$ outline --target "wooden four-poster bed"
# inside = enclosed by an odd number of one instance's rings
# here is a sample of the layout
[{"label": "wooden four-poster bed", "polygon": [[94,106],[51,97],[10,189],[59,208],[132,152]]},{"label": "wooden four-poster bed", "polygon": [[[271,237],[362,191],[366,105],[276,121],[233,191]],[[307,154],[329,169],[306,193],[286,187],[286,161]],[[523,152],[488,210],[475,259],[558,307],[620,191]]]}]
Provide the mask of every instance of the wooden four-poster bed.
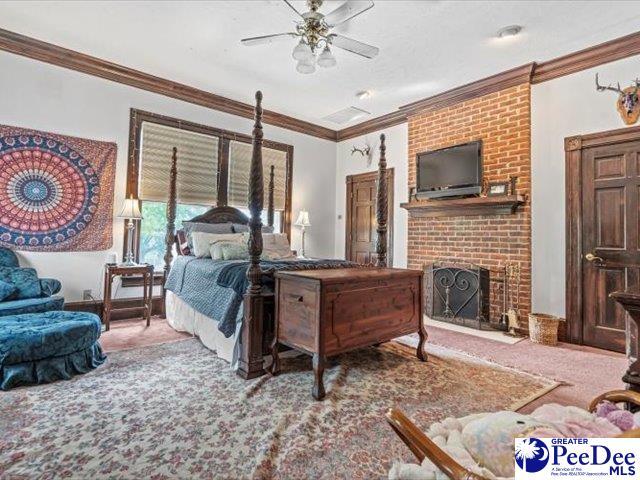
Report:
[{"label": "wooden four-poster bed", "polygon": [[[245,265],[247,283],[242,296],[242,309],[238,314],[240,327],[234,332],[239,338],[236,348],[237,363],[236,372],[245,379],[257,377],[265,373],[263,356],[269,355],[274,332],[274,292],[264,287],[265,270],[261,266],[261,257],[263,250],[263,226],[261,218],[264,200],[264,186],[262,152],[263,139],[262,118],[262,94],[259,90],[256,94],[255,119],[252,135],[252,152],[248,190],[248,200],[249,218],[238,209],[228,206],[217,206],[194,218],[190,222],[244,225],[248,226],[248,261]],[[374,310],[367,314],[385,331],[370,344],[391,339],[390,332],[395,331],[399,335],[415,332],[419,333],[420,339],[416,355],[421,359],[426,359],[423,349],[426,336],[422,322],[422,284],[421,279],[408,286],[410,293],[397,301],[392,296],[379,306],[373,298],[366,298],[369,286],[372,296],[378,299],[383,288],[399,288],[389,277],[370,285],[359,283],[359,301],[363,305],[355,305],[355,310],[364,312],[373,305]],[[166,310],[167,300],[167,290],[177,290],[177,287],[167,287],[167,278],[175,286],[178,273],[172,271],[174,243],[180,253],[180,243],[177,239],[175,224],[177,197],[176,190],[178,169],[177,164],[177,152],[174,147],[170,177],[169,198],[167,206],[167,221],[165,263],[165,287],[162,292]],[[385,269],[387,264],[387,227],[388,197],[386,177],[385,136],[381,135],[376,218],[377,222],[377,264],[363,268]],[[318,260],[316,264],[305,263],[297,264],[293,259],[284,270],[331,269],[356,266],[347,262],[333,265],[331,260]],[[267,221],[269,228],[274,226],[274,169],[271,165],[269,178],[267,202]],[[387,324],[397,326],[390,329]],[[387,269],[395,272],[399,269]]]}]

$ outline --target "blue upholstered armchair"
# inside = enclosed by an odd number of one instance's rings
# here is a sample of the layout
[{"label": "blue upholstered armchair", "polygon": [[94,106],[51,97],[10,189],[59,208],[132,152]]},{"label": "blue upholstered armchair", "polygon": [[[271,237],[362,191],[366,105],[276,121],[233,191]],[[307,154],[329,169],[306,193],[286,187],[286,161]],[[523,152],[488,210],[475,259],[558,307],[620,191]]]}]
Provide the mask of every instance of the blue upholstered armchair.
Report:
[{"label": "blue upholstered armchair", "polygon": [[18,259],[14,252],[9,249],[0,247],[0,317],[30,313],[38,313],[56,310],[62,310],[64,305],[64,298],[54,295],[61,290],[61,283],[54,279],[39,279],[34,268],[24,268],[20,267]]}]

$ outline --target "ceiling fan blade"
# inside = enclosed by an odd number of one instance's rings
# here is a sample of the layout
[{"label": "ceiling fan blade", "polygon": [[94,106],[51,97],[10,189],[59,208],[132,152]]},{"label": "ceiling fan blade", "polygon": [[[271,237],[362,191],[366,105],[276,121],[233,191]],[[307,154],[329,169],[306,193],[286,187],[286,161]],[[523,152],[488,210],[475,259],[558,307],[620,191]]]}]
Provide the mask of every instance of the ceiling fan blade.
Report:
[{"label": "ceiling fan blade", "polygon": [[242,45],[250,46],[266,44],[274,43],[274,42],[286,39],[293,38],[297,37],[297,34],[292,32],[288,33],[284,33],[269,35],[254,37],[246,38],[241,40]]},{"label": "ceiling fan blade", "polygon": [[328,26],[333,27],[349,20],[361,14],[370,9],[374,6],[374,2],[369,0],[349,0],[325,16],[324,20]]},{"label": "ceiling fan blade", "polygon": [[372,46],[339,34],[332,34],[327,38],[330,38],[330,42],[332,45],[370,59],[378,55],[379,51],[379,47]]},{"label": "ceiling fan blade", "polygon": [[294,12],[302,18],[304,18],[302,14],[287,0],[283,0]]}]

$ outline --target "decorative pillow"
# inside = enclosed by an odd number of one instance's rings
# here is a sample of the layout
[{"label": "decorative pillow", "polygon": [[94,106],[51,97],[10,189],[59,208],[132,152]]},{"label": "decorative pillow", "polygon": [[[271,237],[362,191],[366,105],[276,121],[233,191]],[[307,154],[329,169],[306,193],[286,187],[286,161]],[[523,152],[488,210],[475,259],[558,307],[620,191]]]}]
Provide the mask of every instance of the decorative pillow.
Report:
[{"label": "decorative pillow", "polygon": [[211,244],[223,240],[233,242],[243,242],[245,238],[244,234],[239,233],[239,234],[230,233],[222,234],[218,234],[203,232],[193,232],[192,235],[193,246],[192,253],[197,257],[203,258],[211,256],[210,250]]},{"label": "decorative pillow", "polygon": [[249,255],[246,243],[223,241],[219,241],[211,244],[211,257],[215,260],[249,260]]},{"label": "decorative pillow", "polygon": [[22,268],[0,267],[0,280],[13,285],[16,289],[16,291],[11,298],[12,300],[38,298],[42,296],[42,289],[35,269],[31,268]]},{"label": "decorative pillow", "polygon": [[[233,226],[233,231],[236,233],[245,233],[249,232],[249,226],[244,224],[238,224],[234,223]],[[263,225],[262,228],[262,232],[265,233],[273,233],[274,229],[274,227],[273,226]]]},{"label": "decorative pillow", "polygon": [[8,299],[17,292],[17,288],[13,285],[4,281],[0,280],[0,302]]}]

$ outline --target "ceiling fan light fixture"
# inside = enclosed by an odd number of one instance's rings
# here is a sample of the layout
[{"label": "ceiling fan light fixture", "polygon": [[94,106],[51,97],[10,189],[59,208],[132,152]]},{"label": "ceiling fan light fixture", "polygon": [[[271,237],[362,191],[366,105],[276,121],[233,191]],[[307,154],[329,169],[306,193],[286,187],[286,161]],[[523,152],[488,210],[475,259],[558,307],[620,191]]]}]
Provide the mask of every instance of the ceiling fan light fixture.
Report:
[{"label": "ceiling fan light fixture", "polygon": [[330,68],[336,66],[337,62],[334,56],[327,45],[323,50],[318,57],[317,62],[318,66],[325,68]]},{"label": "ceiling fan light fixture", "polygon": [[309,61],[313,57],[313,53],[309,45],[302,40],[294,47],[292,52],[292,56],[295,60],[302,61]]},{"label": "ceiling fan light fixture", "polygon": [[[313,61],[309,61],[301,60],[297,62],[296,69],[299,73],[306,74],[310,74],[314,73],[316,69],[315,66],[315,62]],[[316,59],[313,56],[314,60]]]}]

